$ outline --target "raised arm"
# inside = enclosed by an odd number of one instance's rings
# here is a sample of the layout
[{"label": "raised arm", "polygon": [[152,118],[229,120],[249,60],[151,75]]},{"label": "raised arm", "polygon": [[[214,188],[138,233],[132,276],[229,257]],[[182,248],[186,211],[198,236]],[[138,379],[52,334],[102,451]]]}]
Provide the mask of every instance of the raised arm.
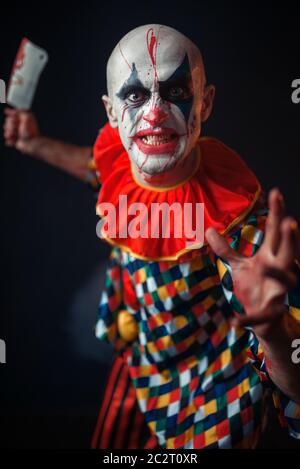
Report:
[{"label": "raised arm", "polygon": [[246,314],[243,316],[237,315],[234,322],[237,326],[251,326],[262,347],[266,360],[266,364],[269,375],[278,388],[296,403],[300,404],[300,367],[291,360],[292,342],[300,337],[300,323],[297,318],[289,313],[289,309],[286,303],[286,294],[295,287],[298,280],[295,270],[295,260],[299,258],[300,235],[296,221],[292,217],[284,217],[284,207],[283,198],[278,189],[273,189],[269,196],[269,214],[267,220],[264,239],[258,251],[251,257],[245,257],[231,248],[225,239],[214,228],[209,228],[206,232],[206,238],[214,252],[222,259],[226,260],[231,267],[233,284],[236,297],[244,308]]},{"label": "raised arm", "polygon": [[5,144],[16,149],[25,154],[32,156],[56,167],[83,181],[92,183],[93,173],[90,168],[92,152],[92,147],[74,145],[44,136],[40,132],[37,120],[31,112],[6,108],[5,113],[6,117],[4,125],[4,134]]}]

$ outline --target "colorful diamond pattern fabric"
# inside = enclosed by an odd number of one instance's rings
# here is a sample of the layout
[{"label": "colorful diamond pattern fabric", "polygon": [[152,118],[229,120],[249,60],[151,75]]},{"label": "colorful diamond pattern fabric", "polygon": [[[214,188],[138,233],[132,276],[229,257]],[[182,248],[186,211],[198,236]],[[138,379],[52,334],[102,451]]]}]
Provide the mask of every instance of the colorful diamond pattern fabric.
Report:
[{"label": "colorful diamond pattern fabric", "polygon": [[[113,249],[105,287],[100,303],[96,334],[100,339],[108,340],[125,355],[140,407],[150,428],[157,435],[161,448],[250,448],[255,445],[260,434],[265,390],[271,388],[281,423],[289,426],[290,433],[300,439],[300,406],[290,400],[273,384],[268,375],[262,349],[251,328],[232,328],[230,321],[234,311],[243,314],[243,307],[234,295],[230,269],[225,260],[218,257],[205,245],[197,254],[183,256],[177,261],[143,261],[117,248]],[[253,256],[262,242],[267,211],[260,208],[227,236],[233,248],[247,256]],[[126,344],[118,334],[117,323],[118,312],[125,309],[132,314],[139,327],[139,338],[130,345]],[[300,320],[300,284],[289,296],[290,313]]]}]

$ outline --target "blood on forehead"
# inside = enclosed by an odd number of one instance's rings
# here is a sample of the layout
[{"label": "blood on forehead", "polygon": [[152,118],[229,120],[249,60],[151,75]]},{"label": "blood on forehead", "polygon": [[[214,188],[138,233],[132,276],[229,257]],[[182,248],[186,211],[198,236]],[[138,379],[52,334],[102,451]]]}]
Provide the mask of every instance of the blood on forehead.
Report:
[{"label": "blood on forehead", "polygon": [[165,32],[165,27],[151,27],[144,30],[137,29],[136,33],[122,39],[114,51],[110,60],[108,78],[113,80],[118,89],[132,68],[132,63],[134,63],[140,79],[145,85],[154,84],[160,81],[164,81],[173,74],[175,70],[182,62],[185,55],[189,55],[187,44],[184,41],[174,37],[174,34],[184,37],[174,30],[170,30],[174,33],[170,34],[169,27]]},{"label": "blood on forehead", "polygon": [[107,82],[109,94],[112,96],[121,86],[132,71],[132,63],[134,63],[140,79],[147,87],[153,86],[159,81],[164,81],[168,79],[180,65],[187,54],[192,74],[197,87],[205,82],[205,73],[201,54],[197,46],[185,36],[174,29],[167,26],[157,25],[147,25],[141,26],[131,31],[122,38],[115,48],[109,59],[107,67]]}]

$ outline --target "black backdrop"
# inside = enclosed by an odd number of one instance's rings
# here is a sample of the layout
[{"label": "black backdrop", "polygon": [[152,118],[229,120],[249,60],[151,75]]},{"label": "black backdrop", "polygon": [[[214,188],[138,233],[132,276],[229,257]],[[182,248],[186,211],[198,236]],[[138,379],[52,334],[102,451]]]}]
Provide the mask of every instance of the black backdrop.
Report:
[{"label": "black backdrop", "polygon": [[[299,26],[300,15],[291,3],[284,2],[275,7],[268,1],[260,2],[200,1],[196,3],[152,1],[147,3],[115,1],[106,5],[88,0],[80,4],[55,2],[47,3],[11,2],[0,5],[0,78],[7,80],[21,37],[26,36],[49,52],[50,59],[40,83],[33,107],[43,132],[47,135],[80,144],[92,144],[99,128],[106,121],[100,98],[105,89],[105,64],[114,45],[129,30],[139,25],[154,22],[173,26],[187,35],[199,45],[203,52],[209,82],[216,84],[217,92],[214,113],[204,128],[204,134],[215,136],[237,150],[254,170],[267,190],[274,185],[278,185],[286,196],[289,211],[299,218],[299,161],[300,151],[299,130],[300,106],[291,103],[291,81],[300,77]],[[95,199],[89,188],[59,171],[4,147],[1,136],[0,164],[1,170],[1,302],[0,337],[7,343],[7,364],[0,366],[0,407],[1,447],[88,447],[111,356],[111,349],[97,343],[92,333],[108,250],[95,236]],[[270,435],[270,446],[291,445],[273,429]],[[0,105],[0,122],[2,126],[4,105]]]}]

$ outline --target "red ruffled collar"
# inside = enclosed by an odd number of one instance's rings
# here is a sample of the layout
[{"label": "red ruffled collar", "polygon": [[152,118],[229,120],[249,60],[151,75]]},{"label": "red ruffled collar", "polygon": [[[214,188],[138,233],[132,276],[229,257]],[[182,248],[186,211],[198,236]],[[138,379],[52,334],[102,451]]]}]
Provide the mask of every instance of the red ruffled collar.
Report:
[{"label": "red ruffled collar", "polygon": [[260,185],[255,176],[239,156],[232,150],[216,139],[208,138],[200,138],[198,142],[199,164],[189,179],[177,186],[160,190],[153,188],[144,187],[134,179],[129,158],[122,144],[117,130],[106,124],[99,134],[94,147],[94,159],[102,184],[97,204],[97,213],[102,216],[104,206],[98,204],[109,203],[114,206],[118,218],[117,229],[113,236],[103,236],[109,243],[116,245],[138,258],[149,260],[175,260],[189,252],[195,252],[195,248],[187,247],[191,241],[184,234],[179,238],[175,237],[171,226],[171,234],[170,238],[136,237],[122,237],[119,226],[130,223],[135,216],[125,214],[123,203],[120,208],[120,195],[126,195],[127,207],[134,203],[143,203],[149,210],[149,217],[151,213],[150,207],[154,203],[190,203],[194,211],[197,202],[204,203],[204,223],[205,229],[212,226],[222,233],[226,233],[246,217],[256,203],[261,191]]}]

